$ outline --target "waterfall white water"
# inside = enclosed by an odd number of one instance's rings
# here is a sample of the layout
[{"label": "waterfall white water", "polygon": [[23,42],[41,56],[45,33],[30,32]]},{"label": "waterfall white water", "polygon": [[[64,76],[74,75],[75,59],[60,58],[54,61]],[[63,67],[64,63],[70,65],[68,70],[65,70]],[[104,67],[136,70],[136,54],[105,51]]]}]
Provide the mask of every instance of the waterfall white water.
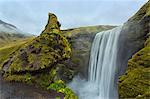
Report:
[{"label": "waterfall white water", "polygon": [[[117,27],[111,30],[101,32],[96,34],[96,35],[93,42],[90,55],[89,67],[88,76],[88,80],[87,82],[82,80],[79,78],[75,78],[73,82],[72,81],[71,86],[74,90],[79,96],[79,98],[84,99],[117,99],[117,92],[115,82],[115,78],[117,67],[117,53],[118,47],[117,49],[119,35],[121,31],[121,27]],[[73,86],[75,87],[72,87]]]},{"label": "waterfall white water", "polygon": [[101,32],[97,34],[96,35],[92,45],[91,54],[90,54],[89,71],[88,79],[90,82],[94,82],[98,87],[98,93],[97,91],[98,96],[102,98],[109,99],[110,97],[114,97],[112,92],[115,92],[114,88],[115,84],[114,85],[115,79],[115,74],[117,63],[117,52],[118,38],[121,31],[121,27],[117,27],[112,30]]}]

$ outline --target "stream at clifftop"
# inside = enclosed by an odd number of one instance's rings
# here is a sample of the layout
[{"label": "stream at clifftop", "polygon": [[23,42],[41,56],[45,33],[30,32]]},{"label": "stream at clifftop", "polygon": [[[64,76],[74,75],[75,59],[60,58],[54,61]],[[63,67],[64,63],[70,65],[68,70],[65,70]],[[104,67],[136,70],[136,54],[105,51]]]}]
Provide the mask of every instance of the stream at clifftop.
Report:
[{"label": "stream at clifftop", "polygon": [[59,93],[55,93],[57,92],[50,90],[52,91],[48,91],[37,88],[33,86],[20,83],[14,82],[8,82],[3,80],[0,74],[0,99],[56,99],[56,97],[62,97],[59,99],[63,99],[63,94]]}]

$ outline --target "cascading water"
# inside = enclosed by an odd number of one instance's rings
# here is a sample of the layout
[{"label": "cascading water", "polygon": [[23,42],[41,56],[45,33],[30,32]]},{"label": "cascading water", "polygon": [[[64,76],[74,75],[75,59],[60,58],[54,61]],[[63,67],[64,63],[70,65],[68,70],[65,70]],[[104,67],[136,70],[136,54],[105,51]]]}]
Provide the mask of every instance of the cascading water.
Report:
[{"label": "cascading water", "polygon": [[96,35],[93,42],[90,55],[89,67],[88,76],[88,81],[84,81],[76,77],[70,85],[79,96],[79,98],[84,99],[117,99],[117,93],[115,81],[115,77],[117,69],[117,53],[118,47],[117,49],[119,35],[121,31],[121,27],[117,27],[111,30],[101,32],[96,34]]},{"label": "cascading water", "polygon": [[98,91],[97,93],[99,97],[107,99],[111,97],[114,97],[112,92],[115,92],[114,88],[115,84],[114,85],[115,79],[115,74],[117,63],[117,52],[118,38],[121,31],[121,27],[118,27],[112,30],[101,32],[97,34],[96,34],[92,47],[90,56],[89,71],[88,79],[90,82],[94,82],[98,87]]}]

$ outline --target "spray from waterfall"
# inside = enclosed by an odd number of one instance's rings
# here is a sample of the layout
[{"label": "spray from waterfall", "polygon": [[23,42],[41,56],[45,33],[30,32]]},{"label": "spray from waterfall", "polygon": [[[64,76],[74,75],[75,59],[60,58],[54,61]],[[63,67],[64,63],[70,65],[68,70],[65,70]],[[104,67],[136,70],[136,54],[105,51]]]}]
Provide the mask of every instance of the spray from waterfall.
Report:
[{"label": "spray from waterfall", "polygon": [[74,91],[78,94],[80,99],[117,99],[117,90],[115,82],[116,73],[117,69],[117,60],[118,44],[118,40],[122,27],[116,27],[114,29],[97,33],[92,44],[92,48],[91,49],[89,65],[88,76],[88,81],[82,80],[81,81],[80,77],[76,77],[70,85]]}]

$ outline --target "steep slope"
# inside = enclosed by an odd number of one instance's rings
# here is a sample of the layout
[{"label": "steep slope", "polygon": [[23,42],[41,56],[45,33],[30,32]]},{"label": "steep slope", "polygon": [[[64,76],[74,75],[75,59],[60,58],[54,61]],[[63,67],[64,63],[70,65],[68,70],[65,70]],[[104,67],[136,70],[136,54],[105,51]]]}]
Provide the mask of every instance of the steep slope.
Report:
[{"label": "steep slope", "polygon": [[120,69],[120,73],[121,75],[124,71],[125,72],[127,65],[128,60],[132,57],[131,56],[144,47],[144,42],[145,42],[147,38],[147,34],[149,33],[149,27],[150,29],[149,24],[150,20],[149,15],[149,6],[150,6],[149,2],[147,3],[132,17],[123,25],[123,28],[121,32],[120,39],[121,44],[119,46],[120,48],[119,53],[119,57],[118,57],[120,61],[120,63],[123,63],[119,65],[124,67],[121,67]]},{"label": "steep slope", "polygon": [[27,38],[17,38],[17,40],[13,41],[9,41],[6,43],[5,41],[2,45],[1,43],[0,52],[0,71],[2,69],[2,65],[6,59],[7,60],[10,56],[11,58],[12,53],[16,51],[20,48],[27,43],[31,42],[34,38],[35,37],[31,37]]},{"label": "steep slope", "polygon": [[[128,31],[128,35],[125,35],[126,37],[127,38],[123,48],[128,49],[128,54],[130,54],[130,55],[124,58],[126,62],[126,59],[131,58],[129,57],[132,54],[134,54],[130,60],[128,62],[128,67],[124,75],[121,76],[119,80],[119,94],[120,98],[131,98],[148,99],[150,96],[150,56],[150,35],[149,31],[150,27],[150,1],[148,1],[133,17],[129,19],[125,26],[129,30],[126,30],[127,33]],[[133,42],[132,44],[129,42]],[[127,54],[126,52],[125,54]],[[124,68],[123,66],[122,68]],[[124,31],[125,32],[125,29]],[[138,51],[139,50],[141,51]]]},{"label": "steep slope", "polygon": [[[56,74],[56,68],[60,68],[54,64],[56,64],[69,58],[70,58],[71,50],[70,45],[65,37],[61,34],[59,22],[57,21],[57,17],[53,14],[49,13],[49,19],[47,25],[46,25],[44,30],[41,34],[41,35],[35,38],[28,40],[21,44],[20,43],[17,45],[12,47],[6,48],[1,49],[0,52],[2,57],[3,57],[0,61],[1,67],[2,73],[3,71],[3,76],[5,80],[14,81],[24,82],[25,83],[37,85],[44,88],[51,89],[58,88],[60,89],[55,91],[61,91],[64,95],[65,98],[69,97],[73,99],[76,99],[76,97],[70,89],[65,86],[64,82],[59,79]],[[7,50],[9,51],[5,53],[6,49]],[[6,54],[7,56],[4,55]],[[58,87],[53,87],[56,86]],[[62,89],[64,90],[59,90]]]},{"label": "steep slope", "polygon": [[3,27],[13,28],[17,28],[17,27],[11,24],[5,22],[1,20],[0,19],[0,24],[3,25],[5,26]]},{"label": "steep slope", "polygon": [[11,42],[15,41],[19,39],[23,39],[30,36],[34,36],[26,33],[24,33],[17,28],[17,27],[11,24],[5,22],[1,20],[0,21],[0,47],[2,47],[10,42]]},{"label": "steep slope", "polygon": [[59,35],[60,30],[59,26],[57,24],[57,19],[55,15],[51,14],[49,14],[49,19],[48,23],[45,28],[45,29],[41,34],[41,35],[33,39],[29,42],[20,47],[21,48],[11,54],[13,55],[11,56],[10,57],[10,58],[3,62],[2,68],[4,72],[14,73],[19,72],[28,72],[35,71],[46,68],[50,66],[50,64],[55,64],[53,63],[57,62],[62,59],[69,58],[71,50],[67,41],[60,33]]},{"label": "steep slope", "polygon": [[149,43],[150,39],[150,35],[149,37],[145,43],[144,49],[143,47],[139,52],[138,52],[134,55],[132,57],[128,62],[128,68],[126,72],[123,76],[120,77],[119,84],[119,93],[121,98],[143,98],[141,99],[148,97],[146,98],[150,97],[150,87],[149,89],[150,83],[150,41]]}]

